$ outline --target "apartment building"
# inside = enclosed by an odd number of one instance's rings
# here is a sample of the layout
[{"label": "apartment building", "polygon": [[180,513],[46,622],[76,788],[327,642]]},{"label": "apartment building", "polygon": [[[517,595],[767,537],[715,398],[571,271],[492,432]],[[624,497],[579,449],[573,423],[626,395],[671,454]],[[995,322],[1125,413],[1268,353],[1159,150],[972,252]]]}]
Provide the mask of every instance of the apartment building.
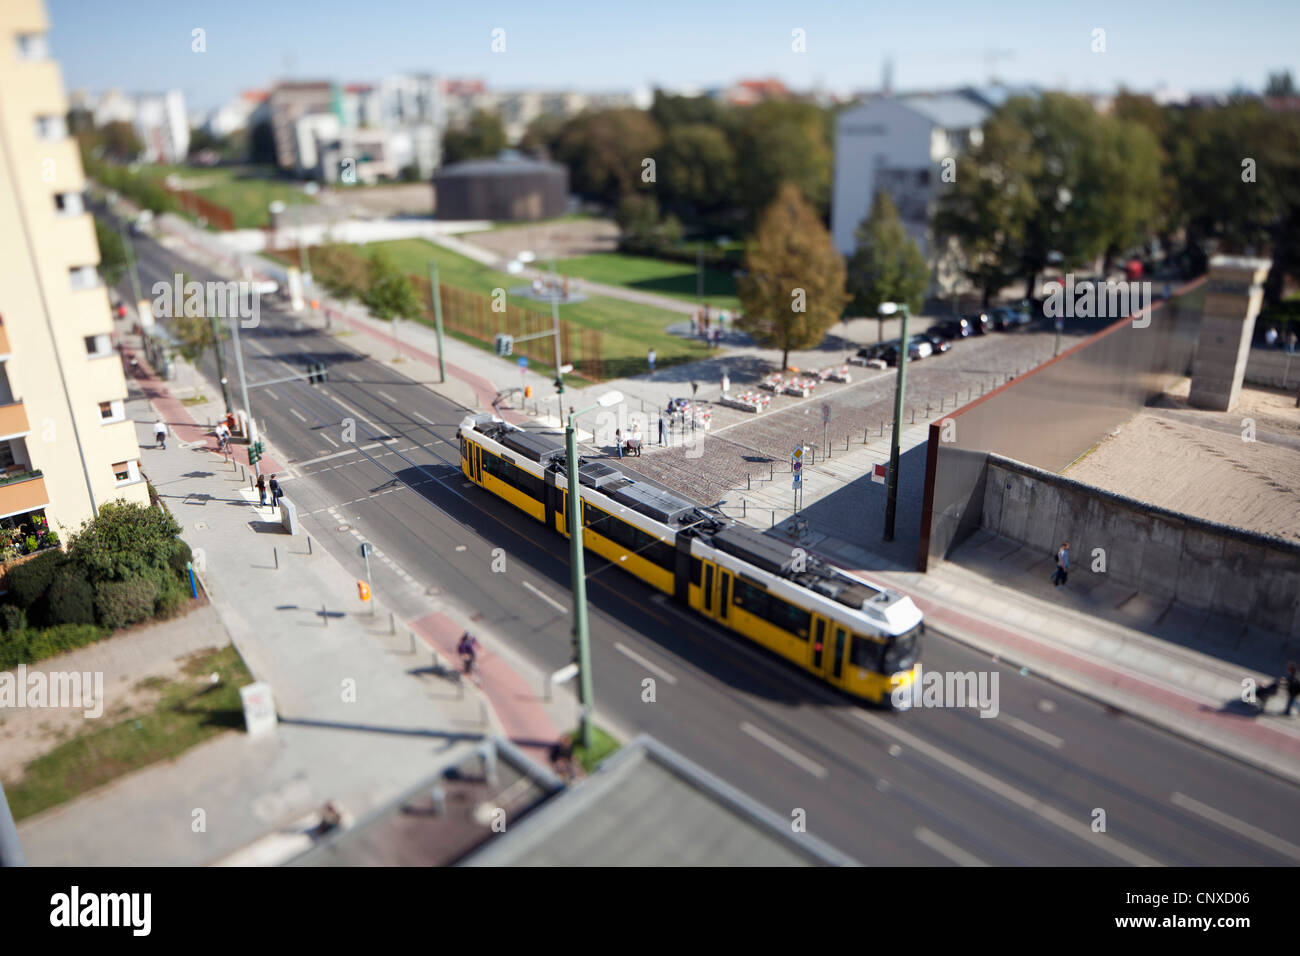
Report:
[{"label": "apartment building", "polygon": [[112,323],[108,295],[96,270],[100,258],[91,215],[85,211],[83,196],[86,185],[75,140],[68,136],[64,118],[68,108],[59,67],[47,52],[47,19],[41,0],[8,0],[0,6],[0,527],[32,527],[34,517],[44,516],[64,540],[102,505],[119,498],[148,502],[134,425],[125,414],[127,388],[120,361],[111,343]]},{"label": "apartment building", "polygon": [[341,122],[341,105],[334,86],[331,82],[281,82],[272,89],[268,104],[275,145],[278,168],[295,171],[316,166],[314,157],[305,163],[299,152],[301,140],[299,120],[307,116],[331,115]]}]

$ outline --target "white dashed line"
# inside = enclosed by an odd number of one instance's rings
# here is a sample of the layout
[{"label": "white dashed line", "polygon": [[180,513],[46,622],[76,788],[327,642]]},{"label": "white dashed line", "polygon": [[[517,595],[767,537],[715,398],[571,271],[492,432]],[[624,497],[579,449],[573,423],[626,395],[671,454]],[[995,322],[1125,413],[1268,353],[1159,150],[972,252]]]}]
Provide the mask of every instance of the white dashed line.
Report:
[{"label": "white dashed line", "polygon": [[829,772],[822,766],[781,741],[775,738],[748,722],[744,722],[739,726],[742,731],[765,745],[792,763],[819,779],[825,779]]},{"label": "white dashed line", "polygon": [[1007,714],[1002,714],[1002,718],[1009,726],[1054,748],[1059,749],[1063,747],[1064,743],[1062,739],[1027,722]]},{"label": "white dashed line", "polygon": [[306,417],[301,414],[298,410],[292,407],[289,407],[290,414],[291,413],[301,421],[305,423],[307,421]]},{"label": "white dashed line", "polygon": [[1253,841],[1267,848],[1274,849],[1295,860],[1300,860],[1300,847],[1270,833],[1197,801],[1179,792],[1174,792],[1171,797],[1171,802],[1175,805],[1194,813],[1224,828]]},{"label": "white dashed line", "polygon": [[437,423],[418,412],[412,412],[413,416],[423,421],[428,424],[432,425]]},{"label": "white dashed line", "polygon": [[321,435],[332,447],[338,448],[341,446],[331,438],[326,433],[322,432]]},{"label": "white dashed line", "polygon": [[645,658],[632,651],[621,643],[616,642],[614,648],[646,669],[660,677],[671,685],[675,685],[678,681],[675,677]]},{"label": "white dashed line", "polygon": [[530,591],[539,598],[561,613],[568,613],[568,608],[554,600],[527,581],[523,581],[522,586]]},{"label": "white dashed line", "polygon": [[376,394],[377,393],[380,397],[393,404],[397,404],[397,400],[392,397],[385,392],[381,390],[377,390]]},{"label": "white dashed line", "polygon": [[942,837],[923,827],[919,827],[914,832],[915,838],[941,855],[960,866],[984,867],[988,864]]},{"label": "white dashed line", "polygon": [[265,395],[270,398],[274,401],[278,401],[278,395],[269,388],[265,388]]}]

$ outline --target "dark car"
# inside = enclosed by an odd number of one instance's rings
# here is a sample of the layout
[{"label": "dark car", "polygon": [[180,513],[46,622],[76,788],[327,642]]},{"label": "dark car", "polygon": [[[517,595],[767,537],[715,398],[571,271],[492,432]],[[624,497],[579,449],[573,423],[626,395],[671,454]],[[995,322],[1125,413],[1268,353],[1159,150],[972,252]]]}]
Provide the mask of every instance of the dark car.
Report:
[{"label": "dark car", "polygon": [[1006,331],[1029,323],[1029,311],[1010,307],[999,307],[991,310],[990,314],[995,328],[1001,331]]},{"label": "dark car", "polygon": [[896,365],[898,360],[898,340],[890,340],[859,349],[856,354],[858,358],[865,360],[879,360],[890,366]]},{"label": "dark car", "polygon": [[952,347],[952,343],[947,339],[930,331],[923,334],[930,343],[934,354],[941,354],[950,351]]},{"label": "dark car", "polygon": [[959,318],[944,321],[935,325],[930,328],[928,334],[940,337],[947,340],[952,340],[967,337],[975,333],[971,324],[966,318]]},{"label": "dark car", "polygon": [[961,317],[969,323],[975,334],[985,334],[993,330],[993,321],[988,312],[981,312],[979,313],[972,313]]}]

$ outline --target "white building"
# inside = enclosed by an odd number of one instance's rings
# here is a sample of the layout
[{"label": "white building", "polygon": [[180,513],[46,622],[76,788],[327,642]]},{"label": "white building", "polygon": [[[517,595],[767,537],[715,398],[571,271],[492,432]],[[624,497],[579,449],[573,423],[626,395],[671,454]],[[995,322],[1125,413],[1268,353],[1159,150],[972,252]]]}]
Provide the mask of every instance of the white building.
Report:
[{"label": "white building", "polygon": [[146,163],[182,163],[188,154],[190,138],[190,130],[182,93],[177,89],[160,94],[144,94],[135,98],[134,129],[144,147],[143,159]]}]

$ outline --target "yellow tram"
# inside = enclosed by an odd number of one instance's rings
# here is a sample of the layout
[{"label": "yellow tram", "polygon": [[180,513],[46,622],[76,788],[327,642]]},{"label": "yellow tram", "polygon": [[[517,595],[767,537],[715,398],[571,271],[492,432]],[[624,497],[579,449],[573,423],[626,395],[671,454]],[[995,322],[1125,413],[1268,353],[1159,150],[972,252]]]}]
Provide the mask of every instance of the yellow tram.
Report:
[{"label": "yellow tram", "polygon": [[[584,546],[701,614],[781,656],[828,683],[858,697],[877,703],[889,703],[893,688],[909,686],[916,676],[922,613],[909,598],[845,572],[639,476],[633,477],[607,461],[587,461],[579,467]],[[555,438],[512,426],[487,413],[462,420],[459,432],[462,471],[469,480],[567,537],[569,497],[564,445]]]}]

